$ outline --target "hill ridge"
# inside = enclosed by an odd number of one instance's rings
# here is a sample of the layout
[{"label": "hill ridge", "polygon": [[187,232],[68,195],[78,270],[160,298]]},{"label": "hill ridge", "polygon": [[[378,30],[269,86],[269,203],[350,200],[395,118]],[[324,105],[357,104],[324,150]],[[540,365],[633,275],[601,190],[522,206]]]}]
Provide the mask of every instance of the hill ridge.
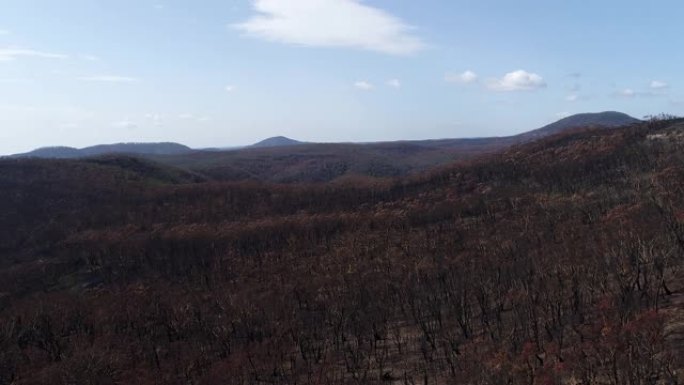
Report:
[{"label": "hill ridge", "polygon": [[[213,152],[238,151],[252,149],[274,149],[297,146],[305,144],[320,145],[342,144],[349,145],[378,145],[386,146],[390,144],[425,145],[437,147],[448,146],[455,142],[475,141],[479,142],[490,141],[521,141],[532,140],[561,132],[568,129],[593,126],[614,127],[633,124],[642,121],[627,114],[616,111],[603,111],[603,112],[575,114],[533,130],[509,136],[488,137],[439,138],[415,140],[397,140],[369,142],[320,143],[314,142],[304,142],[280,135],[267,138],[246,147],[199,149],[193,149],[185,145],[173,142],[125,142],[109,144],[103,144],[80,148],[64,146],[53,146],[41,147],[26,153],[10,155],[12,157],[67,158],[75,158],[115,153],[125,153],[143,155],[176,155],[198,151]],[[148,150],[142,151],[137,149],[144,146],[166,146],[166,150],[158,151]],[[173,149],[167,148],[174,145]]]},{"label": "hill ridge", "polygon": [[50,146],[38,148],[29,152],[11,155],[11,157],[63,158],[77,158],[113,154],[159,155],[166,155],[187,153],[195,151],[187,146],[173,142],[121,142],[109,144],[101,144],[80,148],[65,146]]},{"label": "hill ridge", "polygon": [[281,147],[298,145],[305,144],[305,143],[282,135],[280,136],[275,136],[267,138],[251,145],[249,148],[258,148],[277,147]]},{"label": "hill ridge", "polygon": [[594,113],[581,113],[572,115],[561,119],[537,129],[522,133],[516,136],[526,138],[539,138],[545,136],[553,135],[573,128],[590,127],[616,127],[625,126],[641,122],[642,121],[627,114],[616,111],[603,111]]}]

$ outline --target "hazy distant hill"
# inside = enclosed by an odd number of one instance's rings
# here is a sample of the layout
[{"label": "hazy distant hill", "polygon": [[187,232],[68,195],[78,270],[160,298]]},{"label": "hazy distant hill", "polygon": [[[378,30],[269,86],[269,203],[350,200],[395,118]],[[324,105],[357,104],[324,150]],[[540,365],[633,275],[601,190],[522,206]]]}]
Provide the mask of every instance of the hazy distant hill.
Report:
[{"label": "hazy distant hill", "polygon": [[271,137],[254,144],[249,147],[256,148],[261,148],[278,147],[291,146],[298,145],[306,143],[302,142],[282,136],[277,136],[275,137]]},{"label": "hazy distant hill", "polygon": [[196,152],[188,154],[154,157],[160,162],[187,169],[217,180],[259,180],[277,182],[324,182],[351,175],[358,175],[378,177],[391,177],[412,174],[455,161],[468,159],[499,151],[513,145],[560,133],[568,129],[599,126],[612,127],[631,124],[639,121],[625,114],[614,112],[604,112],[575,115],[536,130],[519,135],[506,137],[471,138],[364,143],[309,143],[305,145],[295,146],[304,143],[283,137],[270,138],[246,148],[230,151]]},{"label": "hazy distant hill", "polygon": [[117,153],[146,157],[211,179],[224,181],[257,180],[276,182],[324,182],[351,175],[379,177],[393,177],[407,175],[450,163],[500,151],[513,145],[528,142],[576,128],[589,127],[614,127],[633,124],[640,121],[630,116],[616,111],[573,115],[535,130],[509,137],[469,138],[365,143],[307,143],[281,136],[269,138],[248,147],[232,149],[193,150],[177,143],[127,143],[89,147],[79,150],[66,147],[56,147],[39,149],[18,157],[63,158],[75,158]]},{"label": "hazy distant hill", "polygon": [[597,113],[586,113],[578,114],[567,117],[538,129],[519,135],[526,138],[535,138],[547,136],[559,133],[569,129],[583,127],[615,127],[624,126],[640,122],[641,121],[621,112],[609,111]]},{"label": "hazy distant hill", "polygon": [[166,142],[160,143],[122,143],[102,145],[98,145],[79,149],[68,147],[50,147],[40,148],[27,153],[13,155],[13,157],[61,158],[74,158],[94,156],[109,154],[159,155],[173,155],[189,153],[193,151],[190,147],[176,143]]},{"label": "hazy distant hill", "polygon": [[46,147],[37,149],[27,153],[19,154],[12,155],[12,157],[27,157],[50,158],[74,158],[79,157],[80,153],[78,149],[70,147],[57,146],[55,147]]}]

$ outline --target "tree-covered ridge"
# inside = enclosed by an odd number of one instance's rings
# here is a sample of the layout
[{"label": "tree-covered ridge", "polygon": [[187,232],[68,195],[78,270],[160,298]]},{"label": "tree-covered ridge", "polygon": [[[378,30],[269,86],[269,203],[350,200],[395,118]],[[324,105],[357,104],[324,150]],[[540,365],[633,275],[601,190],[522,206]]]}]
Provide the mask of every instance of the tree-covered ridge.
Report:
[{"label": "tree-covered ridge", "polygon": [[509,148],[505,152],[455,164],[409,179],[387,180],[353,177],[330,184],[273,185],[254,182],[220,183],[180,177],[160,178],[158,168],[80,161],[0,161],[0,224],[2,228],[0,310],[0,383],[112,384],[116,383],[213,384],[670,384],[682,382],[684,276],[684,124],[674,119],[609,130],[580,130]]}]

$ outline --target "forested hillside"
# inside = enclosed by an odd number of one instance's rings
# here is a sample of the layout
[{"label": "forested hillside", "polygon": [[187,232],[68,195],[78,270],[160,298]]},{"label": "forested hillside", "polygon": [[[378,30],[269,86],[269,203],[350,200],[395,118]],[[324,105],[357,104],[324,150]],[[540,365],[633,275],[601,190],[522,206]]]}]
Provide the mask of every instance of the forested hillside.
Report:
[{"label": "forested hillside", "polygon": [[117,160],[0,160],[0,384],[610,384],[615,385],[678,384],[684,380],[684,121],[666,120],[620,128],[575,130],[401,180],[349,176],[333,183],[280,185],[257,182],[210,182],[197,175],[155,163]]}]

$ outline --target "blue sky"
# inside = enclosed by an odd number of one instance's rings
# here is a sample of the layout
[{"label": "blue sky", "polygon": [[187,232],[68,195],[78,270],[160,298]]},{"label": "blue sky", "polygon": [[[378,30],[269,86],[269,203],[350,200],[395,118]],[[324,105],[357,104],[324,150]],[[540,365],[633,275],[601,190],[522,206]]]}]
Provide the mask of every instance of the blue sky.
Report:
[{"label": "blue sky", "polygon": [[679,19],[684,7],[680,1],[546,0],[493,1],[429,0],[203,0],[0,0],[0,155],[51,145],[85,146],[99,143],[155,141],[175,141],[196,147],[244,145],[278,134],[309,141],[362,141],[506,135],[533,129],[571,113],[620,109],[637,117],[662,112],[684,114],[684,102],[681,39],[684,27]]}]

